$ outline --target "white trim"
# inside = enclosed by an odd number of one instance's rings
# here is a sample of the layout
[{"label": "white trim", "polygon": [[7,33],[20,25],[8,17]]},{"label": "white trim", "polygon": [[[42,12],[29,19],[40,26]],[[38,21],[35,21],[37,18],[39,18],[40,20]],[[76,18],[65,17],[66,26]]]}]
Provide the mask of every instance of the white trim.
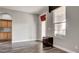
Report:
[{"label": "white trim", "polygon": [[38,39],[40,40],[34,40],[37,41],[44,41],[41,39],[42,40]]},{"label": "white trim", "polygon": [[54,45],[54,47],[58,48],[70,53],[77,53],[74,51],[72,51],[62,47],[58,45]]},{"label": "white trim", "polygon": [[[19,43],[19,42],[28,42],[28,41],[34,41],[34,40],[19,40],[19,41],[12,41],[12,43]],[[36,40],[36,39],[35,39]]]},{"label": "white trim", "polygon": [[32,42],[36,41],[34,40],[31,41],[20,41],[12,42],[12,48],[21,47],[28,45],[30,45],[26,43]]}]

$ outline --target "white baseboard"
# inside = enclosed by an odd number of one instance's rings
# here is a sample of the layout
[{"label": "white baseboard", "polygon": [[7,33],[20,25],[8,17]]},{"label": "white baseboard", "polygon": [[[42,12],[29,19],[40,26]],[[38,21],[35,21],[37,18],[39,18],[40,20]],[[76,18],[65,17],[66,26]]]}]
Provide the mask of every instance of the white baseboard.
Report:
[{"label": "white baseboard", "polygon": [[72,51],[62,47],[58,45],[54,45],[54,47],[58,48],[70,53],[77,53],[74,51]]},{"label": "white baseboard", "polygon": [[32,40],[22,40],[16,41],[12,41],[12,43],[16,43],[23,42],[35,41],[36,39]]},{"label": "white baseboard", "polygon": [[34,42],[36,40],[27,41],[23,40],[21,41],[16,41],[12,42],[12,46],[13,48],[18,47],[22,47],[23,46],[28,45],[28,43],[32,44],[29,42]]}]

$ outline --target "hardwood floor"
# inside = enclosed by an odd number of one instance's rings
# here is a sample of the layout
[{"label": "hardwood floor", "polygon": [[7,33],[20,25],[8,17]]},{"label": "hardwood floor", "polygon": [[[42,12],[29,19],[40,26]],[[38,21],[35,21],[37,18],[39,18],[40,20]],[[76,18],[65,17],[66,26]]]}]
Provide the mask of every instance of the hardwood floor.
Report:
[{"label": "hardwood floor", "polygon": [[1,40],[0,45],[0,53],[7,53],[11,51],[12,49],[12,45],[11,41],[4,41],[2,42]]},{"label": "hardwood floor", "polygon": [[[42,43],[41,42],[22,42],[22,43],[19,43],[19,45],[16,42],[15,45],[12,45],[12,43],[10,41],[6,41],[6,42],[0,42],[0,53],[67,53],[64,51],[54,47],[54,48],[44,48],[42,47]],[[15,46],[16,45],[16,46]]]}]

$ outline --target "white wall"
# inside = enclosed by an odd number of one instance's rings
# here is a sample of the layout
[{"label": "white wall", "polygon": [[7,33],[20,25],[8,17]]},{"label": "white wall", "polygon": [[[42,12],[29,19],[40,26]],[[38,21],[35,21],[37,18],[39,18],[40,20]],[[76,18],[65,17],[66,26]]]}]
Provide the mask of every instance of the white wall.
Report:
[{"label": "white wall", "polygon": [[1,8],[0,7],[0,12],[2,12],[10,14],[12,17],[12,41],[13,43],[16,42],[29,41],[36,40],[37,36],[37,31],[36,33],[37,29],[37,25],[38,15],[30,14],[22,12],[12,10]]},{"label": "white wall", "polygon": [[[59,48],[63,49],[69,52],[79,52],[79,25],[78,27],[79,23],[79,7],[77,6],[72,7],[74,6],[67,6],[66,9],[66,23],[67,21],[66,30],[66,36],[64,37],[57,37],[59,38],[55,37],[54,38],[54,46],[58,47]],[[54,27],[53,26],[53,28],[54,28]]]},{"label": "white wall", "polygon": [[[22,41],[20,42],[25,41],[29,41],[36,40],[36,33],[37,35],[36,30],[37,30],[36,27],[36,20],[38,20],[38,17],[36,15],[26,14],[22,15],[24,14],[22,14],[18,17],[19,19],[15,21],[14,21],[13,25],[14,23],[13,28],[14,26],[13,31],[13,36],[14,34],[13,39],[14,39],[13,42],[15,42]],[[37,17],[37,18],[36,19],[36,17]]]},{"label": "white wall", "polygon": [[52,37],[53,36],[53,32],[54,28],[53,29],[54,24],[53,26],[53,19],[52,21],[53,14],[52,13],[48,13],[48,17],[46,18],[48,18],[46,24],[46,36]]}]

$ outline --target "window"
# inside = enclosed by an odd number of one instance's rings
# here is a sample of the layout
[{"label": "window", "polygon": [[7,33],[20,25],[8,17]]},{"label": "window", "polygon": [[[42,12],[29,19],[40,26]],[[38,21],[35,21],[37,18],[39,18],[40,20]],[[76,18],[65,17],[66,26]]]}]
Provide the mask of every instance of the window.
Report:
[{"label": "window", "polygon": [[66,34],[66,22],[63,22],[59,23],[55,23],[55,32],[54,33],[56,37],[57,34],[64,35]]},{"label": "window", "polygon": [[64,35],[65,37],[66,33],[66,22],[65,11],[65,7],[61,7],[53,11],[54,21],[54,33],[55,37],[57,35]]}]

